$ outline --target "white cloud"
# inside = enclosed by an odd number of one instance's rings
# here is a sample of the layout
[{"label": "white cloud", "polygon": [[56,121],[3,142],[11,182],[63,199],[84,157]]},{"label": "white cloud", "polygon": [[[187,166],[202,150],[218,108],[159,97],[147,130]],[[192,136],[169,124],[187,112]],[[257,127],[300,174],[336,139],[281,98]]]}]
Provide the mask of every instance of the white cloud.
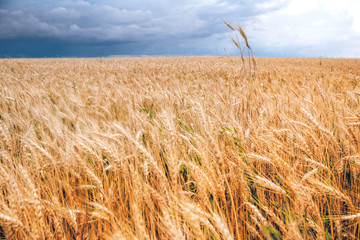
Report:
[{"label": "white cloud", "polygon": [[[246,27],[253,43],[265,50],[282,52],[286,55],[286,51],[289,51],[288,55],[307,56],[330,56],[328,57],[341,56],[354,57],[359,55],[360,51],[357,43],[359,39],[360,28],[359,24],[360,16],[358,12],[360,9],[360,2],[349,0],[338,1],[332,0],[292,0],[289,4],[275,11],[265,13],[250,19],[246,23]],[[347,47],[352,45],[354,49]]]},{"label": "white cloud", "polygon": [[73,25],[70,25],[70,31],[73,32],[77,32],[81,29],[80,28],[78,25],[74,24],[71,24]]},{"label": "white cloud", "polygon": [[51,9],[47,14],[46,12],[46,16],[48,20],[53,21],[59,22],[66,21],[66,22],[73,21],[77,20],[81,15],[81,13],[73,9],[68,9],[64,7],[58,7]]}]

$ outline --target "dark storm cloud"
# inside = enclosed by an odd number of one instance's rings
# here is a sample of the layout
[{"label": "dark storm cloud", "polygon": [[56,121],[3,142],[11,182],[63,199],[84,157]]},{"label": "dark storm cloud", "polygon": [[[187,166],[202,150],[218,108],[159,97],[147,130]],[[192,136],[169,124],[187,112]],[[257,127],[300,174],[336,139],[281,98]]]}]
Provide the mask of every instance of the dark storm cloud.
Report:
[{"label": "dark storm cloud", "polygon": [[[40,36],[69,37],[74,35],[86,38],[101,39],[122,39],[126,38],[131,39],[135,36],[151,35],[156,36],[162,35],[187,34],[192,35],[194,31],[204,30],[201,28],[221,25],[220,18],[240,18],[249,14],[254,14],[254,7],[249,0],[239,3],[224,1],[154,1],[150,4],[143,1],[136,0],[129,3],[119,3],[108,1],[95,1],[91,2],[81,1],[24,1],[20,1],[12,7],[1,10],[1,38]],[[216,21],[209,22],[209,19]]]},{"label": "dark storm cloud", "polygon": [[[0,0],[0,56],[89,56],[127,54],[170,55],[201,55],[226,54],[222,49],[226,48],[230,52],[236,51],[231,41],[231,31],[221,22],[222,18],[233,24],[241,24],[248,34],[257,55],[272,53],[274,48],[280,53],[286,51],[288,55],[302,54],[299,49],[307,49],[305,45],[311,43],[311,49],[321,49],[325,42],[329,44],[342,41],[337,35],[348,36],[343,42],[345,46],[358,46],[355,40],[349,43],[354,33],[360,33],[360,21],[356,14],[356,0],[344,0],[339,11],[335,0],[328,0],[325,5],[322,0],[214,0],[160,0],[152,1],[138,0],[126,1],[104,0],[67,0],[63,1],[47,0],[26,0],[6,1]],[[306,5],[301,1],[307,1]],[[38,51],[36,55],[34,48]],[[311,4],[314,1],[318,4]]]},{"label": "dark storm cloud", "polygon": [[8,9],[0,9],[1,18],[0,27],[0,38],[4,39],[19,38],[48,38],[65,39],[72,38],[80,40],[96,41],[107,40],[113,40],[136,39],[143,35],[146,35],[151,29],[145,29],[140,26],[141,23],[148,21],[152,17],[150,11],[118,9],[111,6],[105,5],[100,6],[77,2],[65,4],[61,6],[50,4],[49,8],[37,9],[30,8]]},{"label": "dark storm cloud", "polygon": [[[2,53],[7,52],[11,55],[10,50],[25,49],[31,45],[36,48],[40,44],[35,44],[37,40],[47,46],[56,42],[60,45],[68,45],[70,49],[76,52],[76,46],[85,42],[90,50],[95,46],[108,49],[107,45],[111,46],[115,54],[126,52],[128,53],[142,51],[147,54],[164,53],[164,49],[168,49],[169,53],[183,55],[186,48],[198,54],[201,48],[205,52],[204,43],[199,46],[192,46],[188,40],[208,39],[220,33],[224,33],[228,30],[221,21],[221,18],[230,20],[245,18],[252,14],[256,14],[250,1],[245,1],[241,4],[228,1],[170,1],[160,0],[155,2],[136,0],[130,2],[118,1],[38,1],[23,1],[14,2],[0,9],[0,37],[3,41]],[[67,54],[66,47],[60,47],[59,55]],[[45,55],[54,52],[48,50]],[[129,42],[133,44],[123,44]]]},{"label": "dark storm cloud", "polygon": [[11,1],[7,0],[0,0],[0,8],[2,8],[8,5]]}]

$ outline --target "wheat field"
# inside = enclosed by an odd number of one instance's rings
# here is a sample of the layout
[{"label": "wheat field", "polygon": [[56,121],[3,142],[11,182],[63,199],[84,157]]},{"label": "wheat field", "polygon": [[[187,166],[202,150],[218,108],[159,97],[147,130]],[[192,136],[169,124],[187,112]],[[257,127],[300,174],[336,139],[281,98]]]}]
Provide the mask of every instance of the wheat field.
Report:
[{"label": "wheat field", "polygon": [[342,59],[256,58],[257,68],[243,68],[242,58],[234,57],[160,57],[156,58],[80,59],[0,59],[0,237],[6,239],[360,239],[360,104],[360,59]]}]

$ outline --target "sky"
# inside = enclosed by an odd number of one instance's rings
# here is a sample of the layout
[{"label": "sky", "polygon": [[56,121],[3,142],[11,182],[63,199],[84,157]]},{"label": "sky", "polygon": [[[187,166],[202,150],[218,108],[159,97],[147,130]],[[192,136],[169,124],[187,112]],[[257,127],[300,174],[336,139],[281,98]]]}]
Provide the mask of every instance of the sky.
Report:
[{"label": "sky", "polygon": [[29,57],[97,57],[120,56],[223,56],[229,54],[236,57],[240,53],[230,39],[237,36],[221,20],[225,20],[234,26],[241,25],[247,35],[255,56],[280,57],[325,57],[360,58],[360,0],[196,0],[87,0],[66,0],[62,1],[48,0],[0,0],[0,58]]}]

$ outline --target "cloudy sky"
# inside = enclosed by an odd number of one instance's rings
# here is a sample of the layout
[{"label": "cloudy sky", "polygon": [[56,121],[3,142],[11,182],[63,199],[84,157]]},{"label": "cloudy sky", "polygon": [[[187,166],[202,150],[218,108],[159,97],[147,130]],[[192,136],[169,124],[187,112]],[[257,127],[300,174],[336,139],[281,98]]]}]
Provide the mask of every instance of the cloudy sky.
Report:
[{"label": "cloudy sky", "polygon": [[0,57],[88,57],[120,55],[184,56],[193,55],[239,55],[230,39],[234,33],[222,23],[223,19],[234,25],[240,24],[246,32],[256,56],[297,57],[360,57],[360,0],[193,0],[87,0],[67,0],[63,1],[47,0],[0,0]]}]

